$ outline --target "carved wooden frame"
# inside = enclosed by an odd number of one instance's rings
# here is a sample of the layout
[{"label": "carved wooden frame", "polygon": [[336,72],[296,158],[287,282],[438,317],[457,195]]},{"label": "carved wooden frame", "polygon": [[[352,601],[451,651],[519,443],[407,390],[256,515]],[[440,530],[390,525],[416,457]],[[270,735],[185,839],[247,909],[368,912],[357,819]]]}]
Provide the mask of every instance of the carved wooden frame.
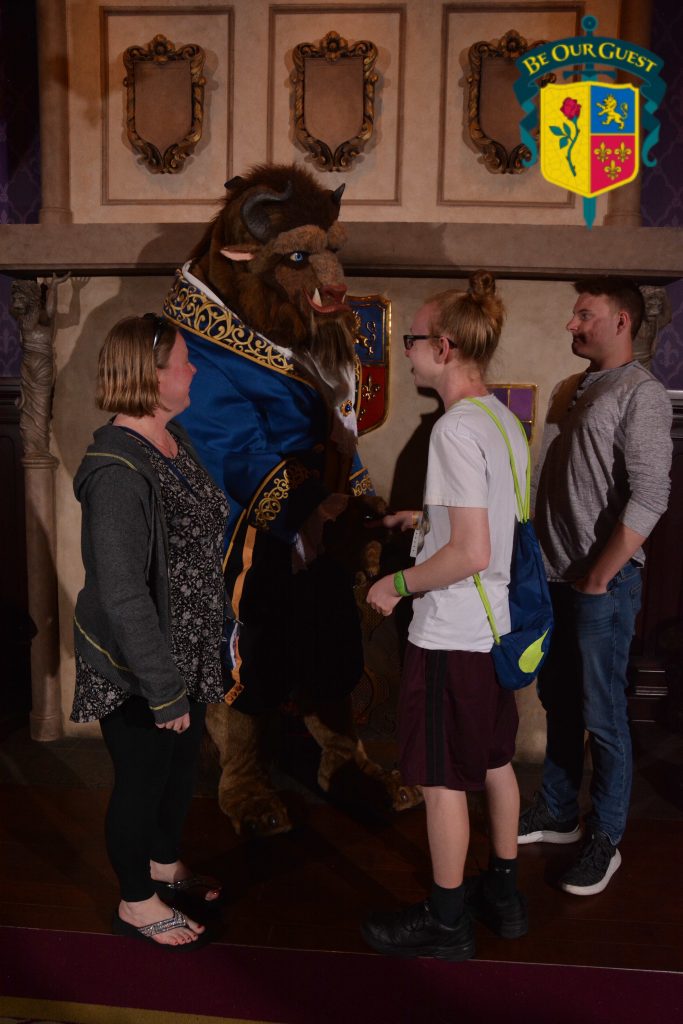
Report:
[{"label": "carved wooden frame", "polygon": [[[525,429],[529,443],[533,440],[537,417],[538,399],[538,385],[534,383],[521,383],[487,382],[487,388],[490,394],[494,394],[506,407],[515,414]],[[530,416],[522,415],[520,410],[514,407],[515,403],[511,401],[513,392],[524,392],[528,394],[530,401]]]},{"label": "carved wooden frame", "polygon": [[[290,77],[294,90],[294,125],[296,138],[311,154],[321,169],[331,171],[346,170],[372,136],[374,124],[374,93],[378,75],[373,71],[378,52],[376,47],[371,41],[363,40],[349,46],[348,42],[336,32],[330,30],[318,47],[310,43],[303,43],[296,46],[292,52],[294,67]],[[305,126],[305,60],[318,59],[331,63],[359,56],[363,58],[363,117],[361,129],[356,136],[341,143],[334,151],[322,140],[313,137]]]},{"label": "carved wooden frame", "polygon": [[[134,46],[125,49],[123,59],[127,74],[123,84],[127,91],[126,125],[128,138],[132,146],[143,156],[145,164],[152,173],[176,173],[181,170],[185,160],[194,150],[202,135],[204,108],[204,91],[205,79],[202,75],[205,58],[204,50],[198,44],[188,44],[176,50],[173,43],[159,33],[146,47]],[[135,110],[136,106],[135,62],[151,62],[162,65],[170,61],[188,61],[190,69],[192,121],[190,130],[186,135],[169,146],[162,155],[154,144],[142,138],[136,130]]]},{"label": "carved wooden frame", "polygon": [[[520,174],[527,170],[523,162],[531,157],[530,150],[521,142],[509,152],[502,143],[487,136],[483,130],[480,121],[480,99],[483,62],[485,58],[500,58],[510,63],[529,50],[541,44],[544,40],[539,40],[531,44],[515,30],[511,29],[497,41],[486,42],[482,41],[474,43],[468,50],[468,60],[470,72],[467,78],[468,88],[468,107],[467,118],[470,138],[482,153],[485,166],[493,173],[507,173]],[[544,76],[542,84],[554,80],[554,75]]]}]

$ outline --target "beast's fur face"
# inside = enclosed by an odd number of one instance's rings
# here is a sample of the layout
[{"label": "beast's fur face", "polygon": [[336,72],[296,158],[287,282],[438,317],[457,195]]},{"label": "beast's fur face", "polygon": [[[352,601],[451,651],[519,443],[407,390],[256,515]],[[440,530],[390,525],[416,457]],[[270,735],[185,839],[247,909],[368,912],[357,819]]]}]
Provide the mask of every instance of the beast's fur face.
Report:
[{"label": "beast's fur face", "polygon": [[292,349],[296,353],[310,352],[318,365],[329,370],[346,367],[353,361],[353,314],[344,301],[346,292],[343,270],[336,254],[346,235],[337,221],[342,190],[325,190],[306,170],[294,165],[256,167],[248,176],[227,182],[228,192],[223,209],[209,227],[192,256],[197,261],[193,269],[247,325],[277,343]]}]

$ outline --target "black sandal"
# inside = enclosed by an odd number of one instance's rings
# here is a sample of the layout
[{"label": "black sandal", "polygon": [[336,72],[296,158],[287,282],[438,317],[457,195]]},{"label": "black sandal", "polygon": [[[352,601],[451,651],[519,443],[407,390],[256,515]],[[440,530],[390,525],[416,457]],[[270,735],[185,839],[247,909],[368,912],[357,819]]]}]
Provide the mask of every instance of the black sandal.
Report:
[{"label": "black sandal", "polygon": [[114,912],[112,923],[112,934],[137,938],[161,948],[176,951],[187,951],[206,944],[208,937],[205,932],[198,934],[196,939],[188,943],[174,944],[158,943],[153,936],[181,928],[192,930],[184,914],[171,906],[172,916],[145,926],[137,927],[123,920],[119,915],[118,910]]},{"label": "black sandal", "polygon": [[[216,906],[224,899],[224,893],[222,885],[208,876],[194,874],[186,878],[173,882],[164,882],[153,879],[153,884],[157,893],[161,897],[179,893],[195,899],[199,899],[204,904],[208,906]],[[218,895],[213,899],[207,899],[206,893],[217,890]]]}]

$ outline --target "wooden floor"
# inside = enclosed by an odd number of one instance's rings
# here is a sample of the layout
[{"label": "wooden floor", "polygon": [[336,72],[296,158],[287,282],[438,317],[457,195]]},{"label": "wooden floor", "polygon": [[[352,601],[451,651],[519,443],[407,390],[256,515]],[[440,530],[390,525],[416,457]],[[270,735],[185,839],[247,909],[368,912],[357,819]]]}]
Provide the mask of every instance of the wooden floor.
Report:
[{"label": "wooden floor", "polygon": [[[205,768],[188,820],[186,858],[194,868],[214,874],[225,882],[229,898],[221,912],[221,941],[250,945],[366,952],[358,927],[367,911],[421,899],[429,883],[429,865],[422,809],[387,819],[378,814],[358,821],[288,775],[283,777],[289,806],[298,826],[290,834],[259,842],[239,842],[212,796],[215,780],[211,765]],[[636,737],[636,775],[633,810],[627,833],[620,846],[624,863],[605,892],[592,898],[570,897],[554,884],[577,848],[536,845],[519,849],[520,887],[529,898],[530,935],[515,941],[501,940],[479,927],[477,956],[484,959],[683,971],[683,901],[681,897],[681,868],[683,849],[683,737],[643,727]],[[111,772],[105,752],[98,740],[34,745],[21,727],[5,735],[0,753],[0,924],[93,932],[106,932],[118,895],[101,838]],[[473,830],[468,872],[485,865],[488,851],[480,805],[472,802]],[[538,781],[538,768],[526,767],[518,771],[523,796],[529,800]]]}]

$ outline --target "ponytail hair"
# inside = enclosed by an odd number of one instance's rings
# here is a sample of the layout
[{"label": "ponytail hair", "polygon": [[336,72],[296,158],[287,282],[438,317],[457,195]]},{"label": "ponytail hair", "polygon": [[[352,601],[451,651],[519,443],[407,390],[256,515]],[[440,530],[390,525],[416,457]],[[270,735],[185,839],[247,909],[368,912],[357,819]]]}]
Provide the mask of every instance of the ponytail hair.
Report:
[{"label": "ponytail hair", "polygon": [[447,336],[454,342],[462,360],[475,363],[484,373],[497,348],[505,316],[504,306],[496,292],[495,277],[488,270],[477,270],[471,275],[467,292],[451,290],[434,295],[428,301],[437,307],[436,319],[432,326],[433,333]]}]

